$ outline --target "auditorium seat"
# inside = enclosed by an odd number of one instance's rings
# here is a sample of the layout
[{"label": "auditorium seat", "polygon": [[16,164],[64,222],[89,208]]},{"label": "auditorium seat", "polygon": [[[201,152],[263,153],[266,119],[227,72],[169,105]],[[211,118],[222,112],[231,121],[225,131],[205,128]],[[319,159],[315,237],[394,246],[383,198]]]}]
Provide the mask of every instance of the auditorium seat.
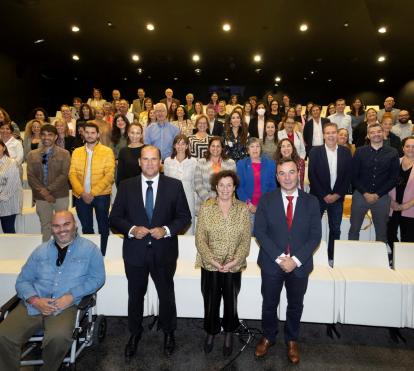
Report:
[{"label": "auditorium seat", "polygon": [[398,274],[389,268],[387,249],[385,243],[381,242],[355,241],[342,241],[335,241],[334,268],[345,280],[345,286],[341,319],[341,323],[348,324],[395,327],[402,327],[404,322],[402,314],[403,294],[403,285]]}]

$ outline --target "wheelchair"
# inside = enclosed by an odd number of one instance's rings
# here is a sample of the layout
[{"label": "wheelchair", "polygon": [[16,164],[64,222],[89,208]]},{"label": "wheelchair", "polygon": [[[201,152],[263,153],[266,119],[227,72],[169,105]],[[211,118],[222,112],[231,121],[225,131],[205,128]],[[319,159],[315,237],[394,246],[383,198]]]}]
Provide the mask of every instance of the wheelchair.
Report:
[{"label": "wheelchair", "polygon": [[[102,342],[106,334],[107,324],[105,316],[96,314],[96,293],[83,297],[78,306],[72,338],[73,342],[62,363],[62,366],[69,370],[76,370],[75,361],[86,347],[95,347]],[[33,335],[23,347],[21,355],[21,366],[40,366],[44,363],[41,357],[41,346],[43,339],[43,330]],[[20,303],[20,299],[16,295],[0,308],[0,323],[4,320],[9,312],[10,312]]]}]

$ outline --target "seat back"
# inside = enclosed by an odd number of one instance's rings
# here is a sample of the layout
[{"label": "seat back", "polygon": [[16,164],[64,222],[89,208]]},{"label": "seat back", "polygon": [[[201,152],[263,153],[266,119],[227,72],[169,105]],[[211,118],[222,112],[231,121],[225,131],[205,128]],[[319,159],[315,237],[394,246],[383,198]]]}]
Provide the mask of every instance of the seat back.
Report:
[{"label": "seat back", "polygon": [[23,259],[21,260],[26,260],[35,248],[39,246],[42,242],[42,236],[39,234],[0,234],[0,259],[3,260],[11,259],[16,260]]},{"label": "seat back", "polygon": [[402,242],[400,243],[394,243],[393,269],[400,269],[414,269],[414,243]]},{"label": "seat back", "polygon": [[358,241],[336,240],[334,250],[334,267],[340,267],[351,266],[366,267],[389,268],[388,254],[387,251],[386,244],[382,242],[366,241]]},{"label": "seat back", "polygon": [[327,246],[326,241],[321,240],[320,244],[314,252],[313,255],[313,261],[314,265],[323,266],[328,267],[329,265],[328,261]]}]

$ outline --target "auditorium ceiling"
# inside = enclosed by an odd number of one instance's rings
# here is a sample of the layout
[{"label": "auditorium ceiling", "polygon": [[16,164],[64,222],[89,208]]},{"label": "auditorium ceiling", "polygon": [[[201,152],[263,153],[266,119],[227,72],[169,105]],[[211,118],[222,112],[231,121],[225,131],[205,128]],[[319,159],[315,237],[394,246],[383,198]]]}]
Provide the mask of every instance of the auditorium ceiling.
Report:
[{"label": "auditorium ceiling", "polygon": [[[349,83],[363,79],[370,84],[377,84],[380,78],[389,81],[403,81],[414,77],[414,33],[412,29],[414,1],[408,0],[385,1],[381,0],[311,0],[305,1],[271,0],[208,2],[183,0],[168,1],[44,0],[1,0],[0,5],[2,31],[0,35],[2,52],[17,60],[17,70],[34,70],[45,79],[102,80],[156,81],[167,84],[174,81],[192,82],[197,81],[214,84],[268,83],[285,84],[302,81],[323,85],[341,81]],[[226,22],[232,28],[226,32],[222,27]],[[307,31],[299,31],[302,24],[307,24]],[[154,26],[154,31],[146,30],[149,23]],[[387,27],[385,34],[377,31],[382,27]],[[72,26],[80,27],[78,32],[72,32]],[[200,57],[198,61],[193,60],[194,53]],[[381,55],[385,61],[377,61]],[[139,60],[131,59],[136,54]],[[75,54],[80,60],[73,60]]]}]

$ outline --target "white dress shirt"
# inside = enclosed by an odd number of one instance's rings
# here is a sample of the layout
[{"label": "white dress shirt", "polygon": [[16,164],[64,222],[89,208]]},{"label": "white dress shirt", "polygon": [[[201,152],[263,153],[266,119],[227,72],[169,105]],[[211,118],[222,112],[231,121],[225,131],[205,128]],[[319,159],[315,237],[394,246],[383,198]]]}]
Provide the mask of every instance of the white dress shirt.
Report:
[{"label": "white dress shirt", "polygon": [[337,177],[337,154],[338,146],[337,144],[334,150],[329,149],[325,143],[325,148],[327,156],[330,174],[330,181],[331,189],[333,190]]},{"label": "white dress shirt", "polygon": [[87,154],[87,164],[85,172],[84,187],[84,192],[89,193],[90,193],[91,189],[91,169],[93,153],[93,149],[89,149],[87,145],[85,145],[86,150]]},{"label": "white dress shirt", "polygon": [[313,120],[313,131],[312,146],[317,146],[322,145],[324,144],[323,137],[323,133],[321,120],[320,118],[318,123],[314,118]]},{"label": "white dress shirt", "polygon": [[342,128],[343,128],[347,129],[349,136],[349,143],[352,144],[352,120],[351,116],[343,113],[336,113],[327,117],[329,118],[328,119],[333,123],[337,124],[338,128],[338,130]]},{"label": "white dress shirt", "polygon": [[[295,214],[295,209],[298,196],[298,189],[296,189],[293,193],[289,195],[282,190],[281,191],[284,208],[285,214],[286,216],[287,211],[287,207],[289,202],[286,196],[293,196],[292,205],[293,203],[292,216],[292,220]],[[283,253],[276,259],[276,263],[280,265],[281,261],[280,257],[291,256],[284,253]],[[296,258],[298,257],[292,256],[292,258],[295,262],[297,266],[298,267],[299,267],[303,264]]]},{"label": "white dress shirt", "polygon": [[263,139],[264,133],[265,120],[263,116],[262,119],[259,115],[258,118],[258,131],[259,139]]}]

